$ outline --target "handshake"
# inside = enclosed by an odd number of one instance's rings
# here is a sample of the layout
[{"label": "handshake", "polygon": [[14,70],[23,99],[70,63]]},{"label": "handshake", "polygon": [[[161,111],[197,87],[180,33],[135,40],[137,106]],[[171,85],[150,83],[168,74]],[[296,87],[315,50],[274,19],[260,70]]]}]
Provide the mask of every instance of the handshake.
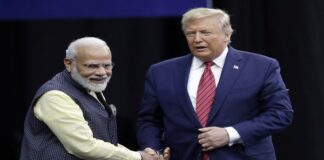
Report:
[{"label": "handshake", "polygon": [[170,156],[170,148],[168,147],[163,150],[163,153],[161,153],[158,151],[156,151],[151,148],[145,148],[144,151],[139,151],[140,155],[141,153],[142,160],[169,160]]}]

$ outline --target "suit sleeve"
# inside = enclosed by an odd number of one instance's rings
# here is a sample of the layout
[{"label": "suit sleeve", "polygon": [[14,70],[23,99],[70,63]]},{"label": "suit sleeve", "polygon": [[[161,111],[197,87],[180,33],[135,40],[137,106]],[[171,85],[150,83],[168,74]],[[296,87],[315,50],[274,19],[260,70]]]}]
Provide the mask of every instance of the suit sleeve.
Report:
[{"label": "suit sleeve", "polygon": [[137,124],[137,137],[138,143],[140,148],[143,149],[147,147],[150,147],[154,149],[159,149],[163,146],[161,145],[162,137],[162,131],[163,127],[162,118],[162,113],[159,104],[155,89],[154,79],[152,66],[148,71],[146,75],[145,85],[143,99],[142,97],[142,101],[138,115]]},{"label": "suit sleeve", "polygon": [[250,120],[244,121],[233,126],[239,133],[243,142],[246,146],[254,144],[262,139],[280,131],[287,127],[292,122],[293,116],[293,112],[290,100],[288,93],[288,90],[285,85],[280,74],[280,69],[279,65],[277,61],[272,59],[267,68],[262,88],[259,94],[259,99],[261,110],[260,114]]}]

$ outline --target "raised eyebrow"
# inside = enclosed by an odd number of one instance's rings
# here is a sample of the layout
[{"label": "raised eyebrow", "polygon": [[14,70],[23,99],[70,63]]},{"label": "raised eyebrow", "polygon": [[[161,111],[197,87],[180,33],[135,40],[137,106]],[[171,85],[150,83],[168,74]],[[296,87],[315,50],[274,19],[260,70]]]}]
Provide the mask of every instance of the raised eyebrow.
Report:
[{"label": "raised eyebrow", "polygon": [[105,66],[112,65],[112,62],[108,62],[107,63],[103,63],[101,64]]},{"label": "raised eyebrow", "polygon": [[99,63],[101,62],[88,62],[84,64],[92,64],[96,65],[105,64],[109,64],[113,62],[110,61],[106,61],[108,62]]},{"label": "raised eyebrow", "polygon": [[203,29],[205,30],[192,31],[187,31],[186,34],[190,34],[198,32],[203,33],[210,32],[212,31],[207,30]]},{"label": "raised eyebrow", "polygon": [[195,33],[196,31],[191,30],[189,31],[184,32],[187,34],[190,33]]},{"label": "raised eyebrow", "polygon": [[83,65],[99,65],[99,63],[86,63]]}]

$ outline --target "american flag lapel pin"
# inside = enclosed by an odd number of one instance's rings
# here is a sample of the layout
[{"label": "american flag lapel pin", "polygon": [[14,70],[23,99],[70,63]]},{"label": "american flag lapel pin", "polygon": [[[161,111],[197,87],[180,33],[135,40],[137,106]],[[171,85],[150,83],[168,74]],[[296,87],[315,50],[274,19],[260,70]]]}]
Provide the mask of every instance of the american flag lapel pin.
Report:
[{"label": "american flag lapel pin", "polygon": [[234,69],[238,70],[239,68],[239,66],[238,65],[234,65],[233,68]]}]

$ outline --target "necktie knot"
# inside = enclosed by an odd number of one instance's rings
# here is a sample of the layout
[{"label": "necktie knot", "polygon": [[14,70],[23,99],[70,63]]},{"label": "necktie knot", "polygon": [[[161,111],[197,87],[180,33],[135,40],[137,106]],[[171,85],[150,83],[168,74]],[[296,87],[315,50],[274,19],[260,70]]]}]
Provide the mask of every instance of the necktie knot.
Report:
[{"label": "necktie knot", "polygon": [[207,66],[205,67],[209,69],[210,67],[211,69],[212,64],[213,66],[213,61],[208,61],[203,63]]}]

